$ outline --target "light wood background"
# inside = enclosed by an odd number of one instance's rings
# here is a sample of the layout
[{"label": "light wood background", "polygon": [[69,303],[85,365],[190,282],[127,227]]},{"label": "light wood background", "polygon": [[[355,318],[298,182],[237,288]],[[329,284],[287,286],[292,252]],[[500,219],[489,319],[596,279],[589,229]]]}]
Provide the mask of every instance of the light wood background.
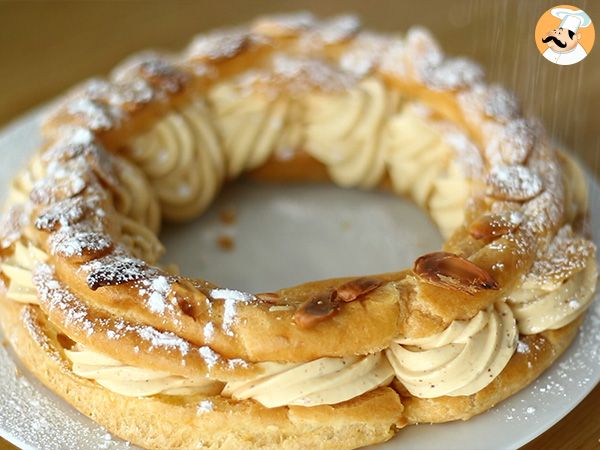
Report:
[{"label": "light wood background", "polygon": [[[574,66],[556,66],[541,58],[534,44],[533,35],[538,16],[556,3],[543,0],[389,0],[320,0],[304,1],[272,0],[148,1],[0,1],[0,127],[34,106],[50,99],[84,78],[105,73],[119,61],[131,53],[144,48],[177,49],[185,45],[194,34],[215,27],[239,23],[264,13],[306,9],[323,16],[351,11],[358,13],[366,26],[380,30],[401,31],[415,24],[425,25],[433,31],[448,53],[470,56],[485,65],[489,79],[500,82],[518,93],[527,111],[542,118],[552,135],[574,151],[596,174],[600,174],[600,48],[593,50],[585,61]],[[574,411],[543,435],[526,446],[527,450],[600,448],[600,387],[597,387]],[[600,25],[600,2],[570,0],[570,4],[581,7]],[[0,448],[15,448],[0,439]]]}]

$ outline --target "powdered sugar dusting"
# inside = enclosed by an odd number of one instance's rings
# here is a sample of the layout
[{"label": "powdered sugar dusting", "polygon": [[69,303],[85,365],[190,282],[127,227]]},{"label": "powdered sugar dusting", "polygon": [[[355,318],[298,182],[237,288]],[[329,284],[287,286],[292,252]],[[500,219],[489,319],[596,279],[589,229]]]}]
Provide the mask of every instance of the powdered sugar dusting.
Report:
[{"label": "powdered sugar dusting", "polygon": [[351,38],[360,28],[360,21],[357,16],[350,14],[346,14],[330,18],[332,19],[317,22],[308,32],[303,35],[299,43],[300,46],[306,45],[308,47],[316,45],[326,45],[338,43]]},{"label": "powdered sugar dusting", "polygon": [[480,82],[483,78],[483,72],[482,67],[467,58],[445,58],[437,64],[435,61],[418,65],[418,75],[422,83],[432,89],[445,91],[448,90],[455,90],[469,86],[475,83]]},{"label": "powdered sugar dusting", "polygon": [[535,285],[548,287],[548,289],[556,288],[565,280],[574,274],[584,269],[587,265],[589,259],[595,254],[596,248],[594,243],[575,234],[569,224],[561,228],[545,250],[539,253],[526,279]]},{"label": "powdered sugar dusting", "polygon": [[535,144],[537,139],[541,132],[539,124],[530,120],[522,119],[517,119],[506,124],[498,141],[492,141],[496,144],[493,149],[499,153],[502,160],[506,165],[524,164]]},{"label": "powdered sugar dusting", "polygon": [[294,57],[283,54],[277,54],[273,56],[272,65],[272,78],[275,83],[279,82],[285,85],[291,92],[296,93],[302,92],[316,88],[326,91],[336,91],[348,88],[356,83],[357,79],[349,74],[337,69],[332,65],[323,60],[310,58]]},{"label": "powdered sugar dusting", "polygon": [[515,118],[519,113],[520,108],[519,103],[515,95],[499,85],[493,85],[488,88],[486,99],[484,105],[484,112],[489,116],[501,121],[505,122]]},{"label": "powdered sugar dusting", "polygon": [[457,130],[450,130],[443,133],[443,138],[450,146],[454,151],[456,156],[455,160],[461,168],[465,176],[474,179],[480,178],[484,170],[484,163],[478,148],[469,138],[465,133]]},{"label": "powdered sugar dusting", "polygon": [[203,331],[205,341],[209,342],[213,340],[215,329],[214,325],[211,321],[204,326]]},{"label": "powdered sugar dusting", "polygon": [[166,94],[173,94],[181,91],[188,81],[189,78],[186,72],[172,62],[168,56],[151,51],[141,52],[129,57],[114,69],[112,75],[112,79],[121,86],[121,90],[127,87],[130,91],[137,86],[138,94],[137,103],[145,103],[147,98],[162,100],[166,98]]},{"label": "powdered sugar dusting", "polygon": [[103,319],[91,319],[87,306],[79,301],[74,295],[55,278],[53,267],[41,263],[33,272],[33,281],[41,300],[49,311],[59,310],[68,324],[84,330],[89,335],[103,330],[109,339],[118,340],[130,333],[134,333],[146,342],[149,351],[158,348],[169,351],[176,351],[180,357],[186,356],[190,350],[190,344],[173,333],[160,331],[152,327],[143,325],[134,325],[118,321],[111,324]]},{"label": "powdered sugar dusting", "polygon": [[30,192],[30,198],[35,204],[42,205],[48,205],[65,198],[69,198],[79,194],[86,188],[87,182],[83,177],[75,173],[68,176],[61,174],[54,177],[50,176],[37,181]]},{"label": "powdered sugar dusting", "polygon": [[87,226],[70,226],[62,228],[51,236],[49,240],[51,254],[67,258],[87,256],[92,257],[97,256],[109,250],[113,244],[111,238],[106,234],[94,231],[91,231],[91,227]]},{"label": "powdered sugar dusting", "polygon": [[85,214],[87,210],[86,202],[83,197],[77,197],[62,200],[43,209],[35,221],[35,225],[39,230],[52,231],[59,227],[64,227],[75,224],[81,220]]},{"label": "powdered sugar dusting", "polygon": [[488,194],[497,198],[508,200],[521,201],[527,200],[533,198],[541,192],[543,187],[541,178],[526,167],[521,165],[515,165],[511,166],[496,166],[492,168],[487,178],[488,190]]},{"label": "powdered sugar dusting", "polygon": [[189,58],[195,58],[203,60],[216,60],[233,57],[239,53],[250,41],[250,37],[247,31],[239,29],[226,29],[216,31],[198,36],[194,39],[188,48],[186,53]]},{"label": "powdered sugar dusting", "polygon": [[123,112],[118,108],[112,105],[88,98],[83,97],[76,98],[68,102],[66,108],[67,113],[83,118],[85,124],[91,129],[97,131],[110,129],[120,124],[123,119]]},{"label": "powdered sugar dusting", "polygon": [[82,88],[82,93],[84,97],[94,100],[103,102],[113,106],[120,110],[121,108],[130,110],[141,104],[145,104],[151,101],[154,96],[154,92],[150,85],[143,79],[137,78],[127,82],[113,83],[99,79],[93,79],[86,82]]},{"label": "powdered sugar dusting", "polygon": [[245,292],[235,290],[218,288],[211,290],[210,295],[211,298],[217,300],[223,300],[223,307],[222,328],[225,333],[230,336],[233,336],[232,326],[235,322],[236,316],[236,305],[239,303],[247,303],[255,300],[257,298],[253,295]]},{"label": "powdered sugar dusting", "polygon": [[[66,407],[65,403],[40,386],[39,381],[35,380],[21,364],[17,365],[13,362],[13,357],[7,348],[0,346],[0,377],[3,381],[0,391],[0,403],[3,407],[0,411],[0,426],[3,436],[14,439],[28,447],[49,450],[80,449],[87,448],[126,449],[125,445],[122,440],[116,438],[109,440],[105,438],[107,434],[106,430],[100,426],[87,420],[81,420],[71,407]],[[14,376],[17,371],[23,375]]]},{"label": "powdered sugar dusting", "polygon": [[5,249],[11,247],[21,236],[21,231],[28,221],[27,208],[23,205],[13,205],[2,217],[0,224],[0,248]]},{"label": "powdered sugar dusting", "polygon": [[153,312],[157,314],[164,314],[167,309],[172,306],[167,301],[168,297],[172,290],[170,281],[167,277],[160,275],[150,280],[140,280],[141,287],[139,289],[139,293],[142,297],[146,297],[147,307]]},{"label": "powdered sugar dusting", "polygon": [[249,293],[236,290],[220,288],[210,290],[210,295],[213,299],[220,300],[232,301],[237,302],[249,302],[255,300],[255,296]]},{"label": "powdered sugar dusting", "polygon": [[[350,43],[348,48],[343,52],[339,59],[339,65],[343,70],[360,78],[365,76],[381,64],[383,72],[388,72],[395,73],[399,63],[402,59],[404,49],[402,41],[397,41],[391,44],[389,38],[385,36],[369,32],[362,32]],[[397,53],[389,51],[389,45],[393,45]]]},{"label": "powdered sugar dusting", "polygon": [[214,367],[220,360],[220,356],[209,347],[205,346],[199,347],[199,353],[206,363],[207,367],[210,369]]},{"label": "powdered sugar dusting", "polygon": [[118,251],[111,254],[82,265],[79,270],[87,274],[87,285],[93,290],[103,286],[116,285],[123,284],[147,278],[157,273],[157,270],[148,266],[144,261],[128,256],[122,251]]},{"label": "powdered sugar dusting", "polygon": [[[147,326],[139,326],[133,328],[142,339],[150,343],[150,350],[157,348],[162,348],[170,350],[175,350],[182,356],[188,355],[190,348],[189,343],[173,333],[159,331],[154,328]],[[126,330],[130,330],[132,328],[126,328]]]}]

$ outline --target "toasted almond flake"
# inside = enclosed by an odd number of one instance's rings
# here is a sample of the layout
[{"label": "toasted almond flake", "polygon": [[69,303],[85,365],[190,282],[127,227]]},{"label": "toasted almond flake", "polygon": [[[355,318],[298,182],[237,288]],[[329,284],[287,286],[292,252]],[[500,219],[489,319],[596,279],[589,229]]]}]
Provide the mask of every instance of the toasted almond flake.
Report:
[{"label": "toasted almond flake", "polygon": [[293,309],[294,308],[290,305],[282,305],[278,306],[276,305],[270,307],[269,310],[271,312],[288,311]]},{"label": "toasted almond flake", "polygon": [[512,211],[499,214],[494,214],[490,213],[482,215],[471,223],[468,230],[471,236],[476,239],[485,240],[491,240],[509,233],[517,229],[523,219],[523,215],[517,211]]},{"label": "toasted almond flake", "polygon": [[382,281],[373,278],[363,277],[362,278],[358,278],[345,283],[338,287],[334,292],[334,297],[336,300],[340,300],[344,302],[351,302],[371,292],[379,287],[382,283]]},{"label": "toasted almond flake", "polygon": [[488,272],[473,263],[465,258],[452,253],[444,252],[435,252],[421,256],[415,261],[414,272],[424,281],[428,283],[455,290],[465,292],[472,295],[481,290],[490,289],[498,289],[499,287],[497,283]]},{"label": "toasted almond flake", "polygon": [[261,293],[256,295],[256,298],[261,301],[272,304],[276,304],[280,301],[281,297],[278,293],[268,292],[266,293]]},{"label": "toasted almond flake", "polygon": [[296,312],[294,316],[295,322],[302,328],[311,328],[320,323],[336,315],[339,310],[340,303],[334,300],[332,290],[324,293],[319,294],[302,304]]}]

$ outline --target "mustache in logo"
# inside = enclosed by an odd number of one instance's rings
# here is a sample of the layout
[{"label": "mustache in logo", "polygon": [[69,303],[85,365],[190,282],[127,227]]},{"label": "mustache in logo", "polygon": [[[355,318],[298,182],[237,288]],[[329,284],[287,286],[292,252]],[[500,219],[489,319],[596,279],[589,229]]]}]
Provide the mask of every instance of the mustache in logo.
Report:
[{"label": "mustache in logo", "polygon": [[546,42],[553,41],[558,47],[562,48],[565,48],[567,44],[562,42],[554,36],[548,36],[542,39],[543,44],[544,43],[548,43]]}]

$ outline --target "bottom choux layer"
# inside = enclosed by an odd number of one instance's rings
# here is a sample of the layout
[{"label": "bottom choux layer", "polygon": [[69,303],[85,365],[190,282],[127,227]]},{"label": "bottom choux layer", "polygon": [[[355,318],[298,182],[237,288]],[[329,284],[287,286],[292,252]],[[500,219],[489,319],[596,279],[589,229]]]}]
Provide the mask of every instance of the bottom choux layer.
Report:
[{"label": "bottom choux layer", "polygon": [[514,354],[507,367],[491,384],[476,394],[465,397],[442,397],[431,399],[401,397],[391,388],[380,388],[347,402],[334,406],[265,408],[252,401],[233,401],[219,396],[213,397],[191,396],[183,398],[159,396],[143,398],[123,397],[75,375],[52,353],[61,346],[55,337],[43,334],[43,317],[38,308],[0,300],[0,323],[22,361],[42,382],[80,411],[119,437],[146,448],[177,449],[197,448],[230,449],[255,447],[294,449],[317,448],[355,448],[389,440],[397,429],[407,424],[465,420],[488,409],[523,388],[541,374],[571,343],[582,321],[583,317],[560,329],[522,338],[528,351]]},{"label": "bottom choux layer", "polygon": [[379,388],[350,401],[334,406],[265,408],[253,401],[233,401],[220,396],[212,397],[193,396],[182,398],[159,396],[143,398],[125,397],[111,392],[91,382],[75,376],[52,355],[52,349],[57,347],[58,341],[43,335],[33,336],[30,330],[41,317],[38,307],[22,305],[0,299],[0,324],[19,357],[30,371],[52,390],[81,412],[114,434],[141,447],[155,449],[188,449],[192,448],[233,449],[247,448],[298,449],[314,448],[333,449],[355,448],[385,441],[393,436],[396,428],[403,426],[402,407],[398,394],[389,387]]}]

